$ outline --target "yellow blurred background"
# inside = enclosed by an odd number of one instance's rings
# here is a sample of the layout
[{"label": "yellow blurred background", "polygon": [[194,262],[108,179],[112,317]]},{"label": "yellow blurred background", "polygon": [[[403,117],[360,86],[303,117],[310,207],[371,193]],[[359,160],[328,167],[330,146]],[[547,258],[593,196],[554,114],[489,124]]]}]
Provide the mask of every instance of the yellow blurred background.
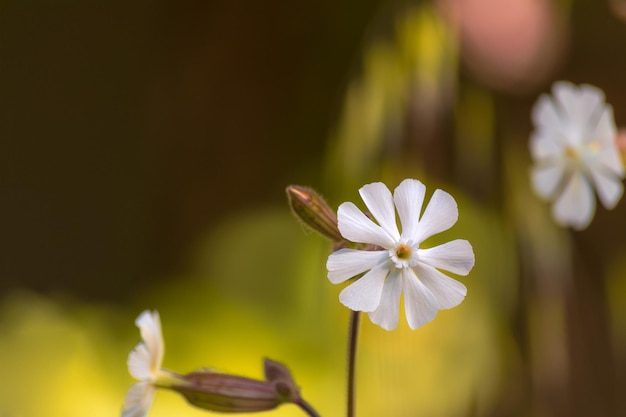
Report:
[{"label": "yellow blurred background", "polygon": [[[357,368],[357,415],[362,417],[447,416],[625,416],[626,412],[626,228],[626,202],[609,212],[599,207],[591,227],[578,233],[555,226],[548,207],[530,191],[528,142],[531,104],[558,79],[594,84],[604,90],[620,127],[626,123],[626,24],[621,0],[521,0],[355,1],[333,2],[148,1],[4,0],[0,5],[0,232],[0,417],[118,416],[131,380],[125,358],[140,338],[133,321],[144,308],[160,311],[166,346],[164,367],[183,373],[204,367],[261,379],[264,356],[288,365],[307,400],[324,416],[344,415],[347,313],[336,297],[341,289],[326,280],[325,260],[332,248],[322,238],[304,231],[287,210],[284,188],[290,184],[312,185],[335,207],[343,201],[358,201],[357,188],[379,179],[392,188],[409,176],[452,193],[459,204],[460,222],[436,239],[468,238],[474,248],[477,264],[468,277],[458,278],[469,288],[466,301],[413,332],[402,318],[396,331],[383,331],[363,316]],[[188,406],[177,393],[159,391],[149,416],[200,416],[208,413]],[[304,415],[291,404],[258,416]]]}]

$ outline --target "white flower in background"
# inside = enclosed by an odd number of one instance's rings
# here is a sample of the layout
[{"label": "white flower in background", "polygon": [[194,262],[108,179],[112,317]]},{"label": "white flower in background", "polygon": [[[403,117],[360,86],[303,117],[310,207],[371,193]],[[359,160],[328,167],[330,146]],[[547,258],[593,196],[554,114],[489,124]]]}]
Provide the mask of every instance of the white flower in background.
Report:
[{"label": "white flower in background", "polygon": [[530,150],[535,163],[531,170],[531,177],[534,188],[540,197],[554,202],[552,208],[553,216],[560,225],[573,227],[578,230],[586,228],[592,220],[596,205],[594,193],[595,189],[603,206],[608,209],[614,208],[622,196],[623,190],[624,167],[616,143],[616,129],[613,117],[612,107],[604,102],[604,93],[599,89],[589,85],[576,86],[568,82],[556,82],[552,89],[554,98],[547,95],[541,96],[533,108],[532,117],[535,128],[530,141]]},{"label": "white flower in background", "polygon": [[[331,282],[337,284],[364,273],[366,273],[341,291],[339,299],[344,305],[353,310],[368,312],[371,320],[385,329],[391,330],[397,327],[401,293],[404,293],[404,299],[406,318],[411,329],[415,329],[434,319],[438,310],[452,308],[463,300],[467,291],[464,285],[439,271],[443,270],[466,276],[474,265],[474,254],[471,246],[467,240],[456,240],[427,249],[420,247],[423,241],[433,235],[446,230],[456,223],[458,216],[457,204],[451,195],[441,190],[436,190],[420,218],[425,195],[425,186],[419,181],[407,178],[395,190],[393,195],[383,183],[372,183],[364,186],[358,191],[369,211],[378,223],[377,225],[351,202],[342,203],[338,210],[338,227],[343,237],[349,241],[373,245],[373,250],[341,249],[330,255],[327,262],[328,277]],[[396,208],[403,231],[398,230],[396,222]]]},{"label": "white flower in background", "polygon": [[170,376],[168,372],[160,369],[164,353],[164,344],[162,336],[160,319],[157,311],[152,312],[147,310],[139,315],[135,322],[141,333],[142,341],[130,352],[127,363],[130,374],[140,381],[131,386],[126,396],[122,417],[140,417],[146,414],[152,403],[157,382]]}]

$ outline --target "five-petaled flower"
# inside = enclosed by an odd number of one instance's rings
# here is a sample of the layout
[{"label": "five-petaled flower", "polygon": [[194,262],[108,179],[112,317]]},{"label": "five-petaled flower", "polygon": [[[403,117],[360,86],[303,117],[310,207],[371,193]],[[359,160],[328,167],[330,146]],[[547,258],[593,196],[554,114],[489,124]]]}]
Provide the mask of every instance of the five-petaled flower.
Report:
[{"label": "five-petaled flower", "polygon": [[622,196],[625,171],[616,144],[616,129],[613,117],[612,107],[604,102],[604,93],[599,89],[589,85],[575,86],[568,82],[556,82],[552,90],[554,98],[547,95],[541,96],[533,108],[532,117],[535,128],[530,140],[530,150],[535,163],[531,170],[532,184],[538,195],[544,199],[554,201],[552,208],[553,216],[560,225],[572,227],[577,230],[585,229],[592,220],[596,205],[594,193],[594,187],[603,206],[608,209],[614,208]]},{"label": "five-petaled flower", "polygon": [[[371,320],[385,329],[391,330],[397,327],[401,293],[404,293],[405,314],[409,325],[413,330],[434,319],[438,310],[452,308],[463,300],[467,291],[464,285],[444,274],[440,270],[466,276],[474,265],[474,252],[467,240],[455,240],[427,249],[420,246],[426,239],[453,226],[458,218],[457,204],[451,195],[439,189],[435,191],[421,216],[426,188],[419,180],[405,179],[395,190],[393,195],[383,183],[374,183],[363,186],[359,192],[367,208],[378,224],[373,221],[351,202],[340,204],[338,211],[338,227],[343,237],[352,242],[370,245],[365,250],[346,248],[338,250],[329,256],[327,263],[328,277],[331,282],[337,284],[364,273],[361,277],[342,290],[339,297],[341,302],[351,310],[368,312]],[[400,233],[396,221],[396,209],[402,228]]]}]

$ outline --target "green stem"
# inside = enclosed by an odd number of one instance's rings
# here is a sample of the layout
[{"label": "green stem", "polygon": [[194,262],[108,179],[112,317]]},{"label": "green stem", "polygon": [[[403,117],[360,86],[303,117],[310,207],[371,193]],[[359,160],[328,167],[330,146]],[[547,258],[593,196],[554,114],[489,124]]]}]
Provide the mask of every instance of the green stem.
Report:
[{"label": "green stem", "polygon": [[351,311],[349,327],[348,346],[348,366],[347,397],[347,417],[354,417],[355,413],[355,380],[356,358],[357,345],[360,316],[360,311]]}]

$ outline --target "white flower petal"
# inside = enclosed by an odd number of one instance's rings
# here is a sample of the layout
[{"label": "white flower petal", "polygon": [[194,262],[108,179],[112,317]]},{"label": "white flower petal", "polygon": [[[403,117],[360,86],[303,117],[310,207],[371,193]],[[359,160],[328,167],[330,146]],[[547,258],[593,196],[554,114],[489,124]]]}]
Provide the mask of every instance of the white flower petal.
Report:
[{"label": "white flower petal", "polygon": [[589,171],[601,202],[606,209],[612,209],[617,205],[623,194],[623,186],[622,181],[617,178],[611,173],[605,171],[603,167],[589,166]]},{"label": "white flower petal", "polygon": [[142,417],[146,415],[153,401],[155,390],[154,386],[147,381],[140,381],[131,386],[125,398],[125,402],[121,417]]},{"label": "white flower petal", "polygon": [[364,186],[360,188],[359,192],[365,204],[369,211],[378,222],[379,224],[396,242],[400,236],[396,222],[396,218],[393,199],[390,191],[382,182],[376,182]]},{"label": "white flower petal", "polygon": [[458,218],[458,209],[457,204],[453,197],[447,192],[437,189],[433,194],[419,222],[419,226],[415,236],[405,236],[413,239],[416,243],[420,243],[432,235],[439,233],[448,229],[454,225]]},{"label": "white flower petal", "polygon": [[466,240],[457,239],[429,249],[418,249],[417,253],[419,261],[433,267],[461,275],[467,275],[474,265],[475,258],[471,244]]},{"label": "white flower petal", "polygon": [[149,358],[142,357],[145,361],[145,359],[149,360],[148,366],[149,366],[153,375],[156,375],[161,366],[164,353],[164,344],[162,335],[160,318],[158,312],[146,310],[139,315],[135,322],[135,323],[139,328],[143,340],[149,353]]},{"label": "white flower petal", "polygon": [[466,287],[458,281],[451,278],[430,266],[421,264],[415,267],[415,271],[418,277],[436,298],[439,309],[448,309],[456,306],[462,302],[466,295],[467,291]]},{"label": "white flower petal", "polygon": [[406,239],[411,238],[417,235],[419,220],[425,195],[426,187],[420,181],[412,179],[405,179],[394,191],[393,196],[402,227],[402,237]]},{"label": "white flower petal", "polygon": [[545,131],[537,131],[532,134],[529,145],[532,158],[537,162],[558,160],[563,157],[563,151],[564,153],[563,144],[564,140],[555,139],[555,136],[561,134],[559,132]]},{"label": "white flower petal", "polygon": [[153,372],[152,365],[153,359],[152,354],[144,342],[140,342],[130,353],[127,360],[128,369],[130,374],[135,378],[139,380],[152,380],[156,377],[156,373]]},{"label": "white flower petal", "polygon": [[553,214],[557,222],[562,225],[571,225],[574,229],[581,230],[588,226],[592,219],[595,209],[595,197],[591,186],[588,180],[579,172],[574,172],[566,185],[564,190],[553,205]]},{"label": "white flower petal", "polygon": [[383,266],[379,266],[374,268],[345,288],[339,295],[340,302],[352,310],[370,312],[374,311],[379,305],[385,279],[390,272],[389,268]]},{"label": "white flower petal", "polygon": [[400,276],[401,270],[396,268],[391,273],[384,284],[379,306],[374,311],[369,313],[370,320],[381,327],[386,330],[392,330],[396,328],[398,323],[400,304],[400,299],[402,288],[402,281]]},{"label": "white flower petal", "polygon": [[596,87],[586,84],[578,86],[577,96],[575,102],[576,114],[572,115],[572,122],[580,133],[585,133],[581,137],[583,142],[587,140],[590,131],[597,126],[599,119],[604,109],[604,92]]},{"label": "white flower petal", "polygon": [[546,130],[550,132],[555,132],[560,133],[561,118],[553,100],[548,94],[542,94],[533,107],[531,115],[534,125],[542,130]]},{"label": "white flower petal", "polygon": [[583,139],[584,139],[585,143],[589,143],[598,142],[604,145],[608,145],[614,147],[615,139],[617,135],[617,130],[615,125],[612,106],[605,104],[600,109],[601,112],[598,117],[595,125],[589,127],[588,132]]},{"label": "white flower petal", "polygon": [[562,81],[554,83],[552,91],[558,105],[557,110],[559,114],[560,124],[564,137],[569,145],[577,147],[581,144],[582,137],[580,128],[582,123],[588,123],[588,116],[583,122],[579,121],[580,114],[579,107],[580,109],[579,91],[576,86],[569,82]]},{"label": "white flower petal", "polygon": [[378,265],[389,260],[388,251],[366,251],[351,249],[341,249],[329,255],[326,266],[328,271],[328,278],[333,284],[337,284],[373,268]]},{"label": "white flower petal", "polygon": [[598,151],[593,155],[585,159],[585,163],[588,165],[601,166],[606,170],[610,171],[616,176],[622,178],[624,177],[624,166],[619,151],[613,143],[607,145],[602,149]]},{"label": "white flower petal", "polygon": [[411,329],[415,329],[433,320],[437,313],[438,309],[438,303],[436,298],[426,286],[418,279],[413,270],[405,267],[402,271],[402,279],[405,301],[405,312],[408,323]]},{"label": "white flower petal", "polygon": [[338,227],[342,236],[351,241],[361,243],[374,244],[388,249],[394,245],[394,241],[392,237],[370,219],[355,205],[349,201],[340,205],[338,209]]},{"label": "white flower petal", "polygon": [[531,182],[536,193],[544,199],[552,199],[557,190],[558,186],[562,183],[565,167],[564,161],[558,161],[558,163],[535,166],[531,168]]}]

